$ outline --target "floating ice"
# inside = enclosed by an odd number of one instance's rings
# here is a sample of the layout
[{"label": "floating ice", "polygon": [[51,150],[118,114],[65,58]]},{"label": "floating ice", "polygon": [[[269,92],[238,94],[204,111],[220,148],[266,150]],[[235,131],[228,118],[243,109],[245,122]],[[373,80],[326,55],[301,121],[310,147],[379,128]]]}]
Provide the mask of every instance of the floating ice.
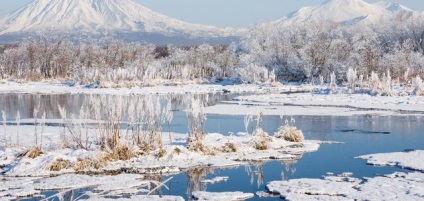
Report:
[{"label": "floating ice", "polygon": [[196,191],[192,193],[192,197],[197,200],[211,200],[220,201],[239,200],[243,200],[254,197],[254,194],[252,193],[245,193],[237,191],[238,192],[208,192],[200,191]]},{"label": "floating ice", "polygon": [[357,157],[358,158],[367,160],[367,164],[379,166],[397,166],[401,168],[405,168],[410,169],[424,171],[424,150],[414,150],[416,151],[405,152],[385,153],[365,155]]}]

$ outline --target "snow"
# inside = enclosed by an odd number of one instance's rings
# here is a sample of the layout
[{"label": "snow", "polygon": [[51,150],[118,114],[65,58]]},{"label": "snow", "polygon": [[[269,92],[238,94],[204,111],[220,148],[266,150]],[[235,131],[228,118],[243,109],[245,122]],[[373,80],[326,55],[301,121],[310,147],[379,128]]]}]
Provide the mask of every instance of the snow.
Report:
[{"label": "snow", "polygon": [[208,179],[200,181],[202,183],[212,184],[216,183],[223,182],[227,181],[229,178],[228,176],[223,176],[225,177],[217,177],[210,179]]},{"label": "snow", "polygon": [[192,94],[215,93],[227,92],[236,93],[246,93],[270,91],[279,89],[271,87],[262,87],[258,85],[228,85],[224,86],[217,84],[204,85],[194,84],[189,84],[181,86],[162,86],[162,85],[151,87],[116,88],[87,88],[83,86],[68,86],[67,84],[60,82],[31,82],[25,83],[7,82],[0,85],[0,93],[20,93],[43,94],[97,94],[120,95],[132,95],[161,94]]},{"label": "snow", "polygon": [[86,200],[104,200],[113,196],[122,197],[123,194],[128,195],[134,195],[129,198],[122,198],[117,200],[132,200],[136,199],[163,200],[184,200],[183,198],[176,196],[165,196],[161,197],[157,195],[147,195],[151,186],[155,187],[161,183],[154,181],[144,180],[144,177],[140,175],[123,174],[111,176],[105,175],[100,176],[78,175],[72,174],[66,175],[66,174],[55,177],[43,178],[37,178],[29,177],[23,178],[17,177],[8,177],[0,178],[0,199],[13,199],[18,197],[35,196],[40,196],[41,191],[50,190],[57,190],[63,193],[68,191],[86,188],[90,188],[89,191],[93,191],[97,193],[88,192],[86,193],[90,198]]},{"label": "snow", "polygon": [[374,96],[366,94],[321,94],[307,93],[285,94],[273,94],[251,95],[237,97],[232,101],[225,102],[225,104],[218,104],[207,108],[205,112],[214,114],[243,115],[250,114],[255,115],[262,111],[264,115],[302,115],[325,116],[346,116],[372,114],[383,115],[420,115],[424,114],[424,97],[420,96]]},{"label": "snow", "polygon": [[202,85],[196,84],[190,84],[182,86],[165,86],[143,87],[123,88],[119,89],[111,88],[86,88],[83,86],[71,86],[58,82],[35,82],[23,83],[7,82],[0,85],[0,93],[21,93],[44,94],[94,94],[127,95],[168,94],[221,93],[225,92],[236,93],[257,93],[254,95],[246,95],[235,98],[233,101],[229,101],[206,108],[206,113],[213,114],[244,115],[248,114],[255,115],[262,111],[266,115],[307,115],[344,116],[373,114],[382,115],[420,115],[424,114],[424,96],[375,96],[367,94],[355,94],[341,93],[331,94],[311,93],[317,86],[305,85],[286,85],[279,87],[275,87],[251,84],[252,85],[228,85],[224,86],[220,85],[206,84]]},{"label": "snow", "polygon": [[[147,155],[141,155],[126,161],[120,161],[110,162],[104,167],[100,169],[89,168],[83,171],[98,173],[109,172],[122,172],[123,169],[130,172],[145,173],[176,173],[194,167],[203,167],[207,166],[216,167],[228,167],[244,165],[249,161],[258,161],[275,159],[292,160],[296,160],[298,156],[306,152],[313,152],[317,150],[322,142],[318,141],[307,141],[300,143],[287,142],[281,139],[274,138],[269,144],[269,149],[258,151],[250,143],[255,137],[251,135],[237,136],[226,136],[222,134],[214,133],[205,134],[204,144],[211,154],[205,154],[188,150],[184,145],[187,139],[187,134],[171,133],[171,138],[174,139],[171,145],[168,134],[163,136],[164,148],[167,152],[162,158],[157,158],[153,152]],[[19,156],[19,153],[24,153],[35,146],[34,141],[34,126],[20,126],[19,131],[21,136],[19,142],[16,139],[17,126],[6,126],[7,136],[11,136],[11,142],[17,146],[9,146],[0,150],[0,158],[4,158],[1,163],[2,171],[9,176],[43,176],[58,175],[66,173],[75,173],[76,171],[73,167],[79,160],[88,158],[93,159],[100,160],[104,154],[94,146],[88,150],[71,149],[67,148],[60,148],[61,141],[60,135],[64,128],[46,126],[43,136],[41,148],[45,153],[33,159],[25,156]],[[69,162],[69,167],[58,171],[50,171],[49,166],[59,159]],[[237,152],[233,152],[225,153],[218,150],[227,143],[233,143],[237,148]],[[92,128],[88,130],[89,141],[94,140],[95,136],[95,132]],[[4,135],[0,135],[0,141],[3,141]],[[178,147],[179,153],[175,152]],[[32,137],[23,137],[28,135]]]},{"label": "snow", "polygon": [[62,32],[74,30],[81,31],[88,33],[102,34],[112,31],[137,32],[157,32],[169,35],[175,35],[179,33],[185,33],[194,36],[210,37],[213,36],[226,36],[231,35],[236,31],[232,29],[221,29],[211,26],[191,24],[157,13],[131,0],[38,0],[31,2],[22,8],[1,19],[0,20],[0,34],[27,31],[62,31]]},{"label": "snow", "polygon": [[[314,115],[342,115],[363,114],[398,115],[419,115],[423,113],[424,97],[414,96],[403,96],[383,97],[364,94],[317,94],[309,92],[303,93],[286,93],[297,91],[312,91],[312,86],[283,86],[278,88],[255,85],[234,85],[230,86],[212,85],[188,85],[184,87],[162,86],[147,88],[113,89],[88,89],[80,87],[70,87],[62,84],[42,83],[8,83],[0,86],[2,93],[35,93],[50,94],[54,93],[85,94],[113,94],[117,95],[140,94],[158,94],[215,93],[225,90],[233,92],[263,92],[267,93],[241,96],[232,101],[207,108],[207,113],[234,114],[258,114],[260,110],[265,115],[293,115],[297,114]],[[109,192],[107,195],[114,196],[124,194],[148,193],[148,185],[159,185],[153,181],[145,181],[142,175],[91,176],[85,175],[76,175],[73,166],[57,171],[48,171],[48,166],[59,158],[68,161],[72,164],[83,158],[98,158],[102,154],[94,147],[86,151],[60,148],[60,134],[63,128],[46,126],[41,147],[45,153],[34,159],[18,156],[34,146],[34,126],[19,126],[20,139],[16,139],[17,126],[8,125],[6,128],[8,136],[12,137],[12,146],[0,146],[0,166],[5,174],[0,179],[0,199],[11,199],[21,196],[37,196],[43,190],[91,188],[95,190]],[[303,153],[317,151],[321,143],[335,143],[307,140],[301,143],[293,143],[271,137],[268,149],[259,151],[253,148],[251,142],[256,137],[249,134],[227,136],[217,133],[205,134],[204,143],[212,155],[190,151],[184,145],[187,139],[187,134],[171,133],[172,144],[167,134],[163,136],[164,148],[167,152],[160,159],[153,154],[138,156],[126,161],[109,162],[105,167],[98,169],[86,169],[87,173],[118,173],[124,171],[138,173],[178,173],[194,167],[227,167],[244,165],[252,161],[275,160],[297,160]],[[364,180],[353,178],[351,173],[344,173],[337,176],[327,176],[322,179],[303,179],[271,182],[267,186],[270,191],[279,193],[288,200],[331,200],[374,199],[378,198],[419,200],[423,198],[423,173],[398,173]],[[393,165],[423,171],[422,157],[424,152],[419,150],[405,153],[380,154],[361,156],[362,159],[367,159],[369,164],[384,165]],[[218,198],[227,199],[238,198],[245,199],[254,195],[230,192],[218,194],[203,192],[196,192],[192,195],[201,199]],[[217,151],[227,143],[232,143],[238,148],[236,153],[228,153]],[[202,182],[209,183],[225,181],[229,177],[216,177]],[[180,197],[165,197],[153,196],[148,199],[182,200]],[[91,200],[104,200],[98,193],[88,194]],[[131,199],[147,199],[141,195],[131,196]],[[94,138],[95,130],[89,130],[90,139]],[[57,177],[47,178],[38,177],[52,175]],[[0,142],[4,142],[4,135],[0,135]],[[47,122],[57,122],[61,120],[47,120]],[[16,178],[14,176],[32,176]],[[390,191],[395,193],[384,193]]]},{"label": "snow", "polygon": [[412,10],[402,5],[395,3],[383,3],[381,2],[373,4],[360,0],[328,0],[320,5],[312,7],[305,7],[298,10],[285,17],[273,22],[275,24],[284,26],[297,25],[307,23],[317,23],[325,21],[338,22],[345,24],[356,24],[358,21],[367,24],[371,24],[378,23],[383,18],[388,18],[395,15],[399,12],[404,11],[413,12]]},{"label": "snow", "polygon": [[82,200],[93,201],[102,201],[106,200],[121,201],[141,200],[158,201],[184,201],[184,198],[183,198],[179,196],[171,196],[167,195],[163,196],[153,195],[145,196],[147,195],[134,195],[129,198],[98,198],[94,196],[93,197],[93,198],[86,199],[82,199]]},{"label": "snow", "polygon": [[215,192],[196,191],[192,193],[192,197],[196,199],[197,200],[209,200],[224,201],[243,200],[254,197],[254,194],[252,193],[245,193],[237,191],[238,192]]},{"label": "snow", "polygon": [[414,150],[416,151],[405,152],[383,153],[377,154],[363,155],[356,158],[367,160],[367,164],[379,166],[397,166],[397,167],[410,169],[423,171],[424,173],[424,150]]},{"label": "snow", "polygon": [[322,179],[294,179],[287,181],[274,181],[269,183],[267,187],[271,192],[278,193],[287,200],[424,200],[424,174],[420,173],[393,173],[393,174],[372,178],[367,178],[363,181],[359,179],[348,177],[341,177],[337,179],[333,177],[325,177]]},{"label": "snow", "polygon": [[280,194],[284,197],[290,200],[289,196],[293,194],[308,194],[315,195],[338,196],[345,196],[351,193],[351,191],[354,191],[353,187],[359,184],[359,181],[355,180],[352,182],[336,181],[332,179],[308,179],[294,179],[286,181],[273,181],[266,185],[267,189],[271,192]]}]

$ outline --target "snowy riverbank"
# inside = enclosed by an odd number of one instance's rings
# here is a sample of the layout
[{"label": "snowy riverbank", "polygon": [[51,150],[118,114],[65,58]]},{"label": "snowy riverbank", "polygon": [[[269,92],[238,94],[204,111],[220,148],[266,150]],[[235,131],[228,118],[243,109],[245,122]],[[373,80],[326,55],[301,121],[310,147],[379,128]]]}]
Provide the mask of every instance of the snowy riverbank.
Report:
[{"label": "snowy riverbank", "polygon": [[137,95],[160,94],[166,95],[220,93],[233,93],[240,94],[247,93],[252,95],[241,95],[233,100],[218,104],[207,108],[206,112],[212,114],[239,115],[257,115],[260,111],[265,115],[319,115],[330,116],[373,115],[424,115],[424,96],[408,95],[412,93],[408,89],[397,88],[397,93],[403,95],[385,96],[371,95],[367,93],[349,93],[343,86],[332,90],[336,93],[331,93],[324,87],[308,85],[274,85],[270,84],[266,85],[250,84],[232,85],[210,84],[187,84],[172,86],[161,85],[150,87],[114,88],[94,88],[83,86],[71,86],[65,83],[57,82],[46,82],[24,83],[7,82],[0,85],[0,93],[37,94],[94,94],[117,95]]}]

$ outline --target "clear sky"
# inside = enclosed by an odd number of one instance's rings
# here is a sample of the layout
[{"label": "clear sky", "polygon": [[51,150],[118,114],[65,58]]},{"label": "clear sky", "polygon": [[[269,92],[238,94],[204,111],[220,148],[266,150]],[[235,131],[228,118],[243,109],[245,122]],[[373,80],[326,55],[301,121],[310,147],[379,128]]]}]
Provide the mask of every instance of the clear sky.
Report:
[{"label": "clear sky", "polygon": [[[221,27],[242,27],[252,25],[259,22],[275,20],[280,18],[295,10],[305,6],[311,6],[318,5],[326,0],[133,0],[153,10],[178,19],[192,23],[206,24]],[[0,15],[1,17],[33,0],[0,0]],[[387,2],[396,2],[404,5],[414,10],[420,11],[424,10],[424,0],[384,0]],[[380,0],[365,0],[366,2],[373,3]]]}]

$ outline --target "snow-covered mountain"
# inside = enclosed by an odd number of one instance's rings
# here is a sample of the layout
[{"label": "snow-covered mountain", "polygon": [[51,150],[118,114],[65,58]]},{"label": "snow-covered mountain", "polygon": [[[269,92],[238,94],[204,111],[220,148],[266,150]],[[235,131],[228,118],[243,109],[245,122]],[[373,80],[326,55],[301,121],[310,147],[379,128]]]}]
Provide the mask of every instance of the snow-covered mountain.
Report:
[{"label": "snow-covered mountain", "polygon": [[373,4],[365,2],[361,0],[328,0],[320,5],[313,7],[305,7],[282,18],[274,22],[274,23],[287,26],[296,25],[307,23],[318,23],[328,21],[350,25],[348,24],[355,24],[359,23],[370,24],[377,23],[382,20],[386,19],[396,14],[403,13],[415,13],[410,9],[397,3],[389,3],[381,2]]},{"label": "snow-covered mountain", "polygon": [[10,36],[16,34],[21,35],[25,33],[43,32],[48,33],[77,33],[85,35],[122,35],[127,37],[144,37],[160,38],[159,35],[169,39],[182,37],[191,38],[216,38],[233,36],[235,31],[231,29],[221,29],[211,26],[192,24],[169,17],[153,11],[131,0],[34,0],[27,5],[3,18],[0,19],[0,35],[5,35]]}]

